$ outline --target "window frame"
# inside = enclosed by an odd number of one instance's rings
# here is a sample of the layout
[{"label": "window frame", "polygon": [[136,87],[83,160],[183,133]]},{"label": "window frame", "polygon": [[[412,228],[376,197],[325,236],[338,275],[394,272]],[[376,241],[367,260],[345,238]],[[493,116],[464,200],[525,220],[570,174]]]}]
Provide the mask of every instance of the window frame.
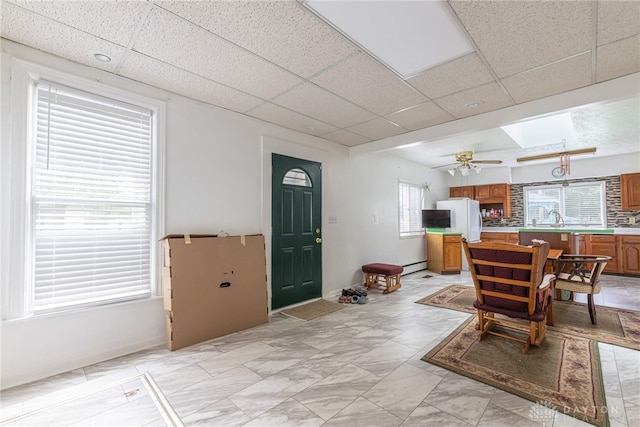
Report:
[{"label": "window frame", "polygon": [[[425,231],[421,223],[422,219],[421,219],[424,197],[424,186],[413,182],[403,180],[399,180],[397,188],[398,190],[398,229],[400,238],[408,238],[425,235]],[[403,230],[402,211],[404,208],[402,197],[402,186],[406,186],[410,190],[416,190],[419,192],[418,209],[417,215],[418,225],[416,229]],[[411,197],[409,202],[411,205]]]},{"label": "window frame", "polygon": [[[600,187],[600,198],[599,198],[601,221],[599,224],[587,224],[577,223],[579,224],[564,223],[564,228],[607,228],[608,222],[606,198],[606,181],[602,180],[596,180],[598,181],[577,182],[566,185],[558,183],[528,186],[523,186],[523,219],[525,227],[533,226],[531,217],[529,219],[529,191],[537,190],[556,189],[560,190],[560,200],[558,210],[563,219],[566,217],[566,200],[565,189],[573,189],[583,187]],[[547,226],[547,224],[536,224],[538,225]]]},{"label": "window frame", "polygon": [[[166,102],[123,89],[81,77],[18,58],[11,57],[11,117],[23,117],[23,120],[12,120],[11,132],[9,173],[12,182],[7,190],[10,200],[10,209],[3,208],[2,226],[9,229],[9,238],[0,242],[2,255],[0,262],[3,271],[0,277],[9,286],[2,286],[2,320],[18,319],[33,316],[33,280],[31,272],[34,235],[30,232],[33,219],[32,210],[31,180],[33,168],[32,162],[35,122],[31,116],[35,99],[35,83],[41,79],[96,95],[139,106],[152,111],[151,208],[151,240],[156,243],[151,245],[151,298],[161,295],[162,248],[158,241],[163,235],[165,223],[165,140]],[[71,310],[86,310],[92,306],[80,306]],[[111,83],[119,83],[116,78]]]}]

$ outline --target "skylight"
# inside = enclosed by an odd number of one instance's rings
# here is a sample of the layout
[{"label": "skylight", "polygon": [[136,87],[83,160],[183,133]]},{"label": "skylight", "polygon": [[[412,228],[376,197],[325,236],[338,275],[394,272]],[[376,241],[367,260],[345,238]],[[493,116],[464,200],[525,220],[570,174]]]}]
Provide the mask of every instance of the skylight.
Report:
[{"label": "skylight", "polygon": [[519,145],[523,148],[527,148],[560,143],[564,139],[568,143],[574,142],[577,139],[570,112],[566,112],[549,116],[538,118],[510,125],[502,126],[501,129],[505,132]]}]

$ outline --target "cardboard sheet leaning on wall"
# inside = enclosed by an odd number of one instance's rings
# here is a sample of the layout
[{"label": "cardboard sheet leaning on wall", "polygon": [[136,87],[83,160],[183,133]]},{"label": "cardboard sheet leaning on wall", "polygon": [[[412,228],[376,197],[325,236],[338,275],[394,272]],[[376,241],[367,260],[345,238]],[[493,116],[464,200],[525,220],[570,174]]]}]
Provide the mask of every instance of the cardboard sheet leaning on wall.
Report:
[{"label": "cardboard sheet leaning on wall", "polygon": [[167,348],[172,351],[177,349],[242,330],[268,322],[265,246],[263,235],[226,236],[222,237],[215,235],[168,235],[162,239],[165,251],[163,273],[164,307],[166,315]]}]

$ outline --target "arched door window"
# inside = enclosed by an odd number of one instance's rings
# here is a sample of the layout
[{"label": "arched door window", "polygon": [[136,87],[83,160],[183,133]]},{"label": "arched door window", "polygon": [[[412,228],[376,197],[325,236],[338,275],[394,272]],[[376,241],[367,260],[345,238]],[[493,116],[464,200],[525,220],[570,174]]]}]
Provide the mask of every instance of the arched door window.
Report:
[{"label": "arched door window", "polygon": [[294,168],[287,171],[282,181],[282,184],[287,185],[291,185],[305,187],[312,187],[312,183],[310,178],[304,170],[298,168]]}]

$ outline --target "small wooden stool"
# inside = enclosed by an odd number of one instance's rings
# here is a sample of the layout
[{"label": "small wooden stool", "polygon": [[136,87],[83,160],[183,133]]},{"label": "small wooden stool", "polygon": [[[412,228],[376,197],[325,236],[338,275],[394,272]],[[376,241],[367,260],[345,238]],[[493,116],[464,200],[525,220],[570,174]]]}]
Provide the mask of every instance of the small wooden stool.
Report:
[{"label": "small wooden stool", "polygon": [[[372,288],[383,289],[383,294],[389,293],[401,288],[400,275],[403,271],[403,266],[380,263],[373,263],[371,264],[363,265],[362,270],[364,274],[365,282],[365,287],[368,289]],[[385,280],[385,284],[381,284],[379,281],[379,276],[384,276]]]}]

